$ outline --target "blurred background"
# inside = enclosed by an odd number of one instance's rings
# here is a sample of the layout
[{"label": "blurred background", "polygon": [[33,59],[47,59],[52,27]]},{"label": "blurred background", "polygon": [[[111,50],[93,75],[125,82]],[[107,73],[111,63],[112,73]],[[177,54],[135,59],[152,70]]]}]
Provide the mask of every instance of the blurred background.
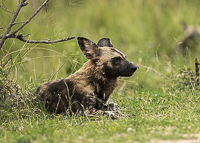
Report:
[{"label": "blurred background", "polygon": [[[75,39],[65,42],[57,43],[49,45],[41,44],[28,44],[16,39],[8,39],[0,52],[1,65],[7,60],[10,55],[13,59],[5,66],[4,70],[9,72],[8,76],[23,88],[27,88],[29,86],[36,87],[43,82],[55,79],[65,78],[81,67],[87,60],[84,56],[79,48],[76,38],[82,36],[87,38],[96,43],[103,37],[109,37],[115,47],[126,55],[128,60],[139,66],[137,72],[130,78],[119,78],[119,90],[128,88],[133,90],[161,88],[173,84],[173,80],[180,71],[180,69],[194,71],[194,61],[195,57],[200,57],[200,51],[199,42],[200,4],[200,0],[175,0],[171,1],[161,0],[96,0],[64,0],[54,1],[50,0],[47,7],[47,13],[45,8],[27,25],[17,34],[31,34],[25,38],[32,40],[41,40],[48,39],[55,40],[75,36]],[[4,27],[0,31],[0,35],[3,35],[17,7],[18,1],[9,1],[1,0],[0,17],[0,27]],[[22,8],[17,18],[16,22],[26,21],[37,9],[45,0],[28,0],[28,5]],[[12,30],[20,26],[20,24],[13,26]]]}]

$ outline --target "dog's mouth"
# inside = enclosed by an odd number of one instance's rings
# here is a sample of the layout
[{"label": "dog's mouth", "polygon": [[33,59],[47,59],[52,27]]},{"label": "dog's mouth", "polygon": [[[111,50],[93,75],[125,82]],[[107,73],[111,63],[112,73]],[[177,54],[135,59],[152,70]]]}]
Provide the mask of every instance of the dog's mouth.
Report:
[{"label": "dog's mouth", "polygon": [[121,75],[121,77],[130,77],[136,72],[134,71],[135,72],[124,74],[125,75]]}]

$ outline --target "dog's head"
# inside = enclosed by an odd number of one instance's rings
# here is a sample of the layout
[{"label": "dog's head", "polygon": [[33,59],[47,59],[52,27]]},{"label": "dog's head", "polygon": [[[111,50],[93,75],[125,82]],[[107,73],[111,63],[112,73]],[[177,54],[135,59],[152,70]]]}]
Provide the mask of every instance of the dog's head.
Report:
[{"label": "dog's head", "polygon": [[132,76],[133,74],[137,69],[137,67],[133,64],[130,62],[126,60],[126,56],[121,52],[114,48],[109,38],[103,38],[99,40],[98,44],[96,44],[86,38],[82,37],[77,37],[80,48],[85,56],[87,57],[85,58],[92,60],[98,66],[102,66],[102,70],[104,71],[107,76],[111,77],[128,76]]}]

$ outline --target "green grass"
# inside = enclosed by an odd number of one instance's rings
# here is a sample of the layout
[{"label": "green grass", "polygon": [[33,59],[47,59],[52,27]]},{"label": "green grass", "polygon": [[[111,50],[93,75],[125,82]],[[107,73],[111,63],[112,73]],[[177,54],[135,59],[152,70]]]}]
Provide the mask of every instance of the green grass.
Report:
[{"label": "green grass", "polygon": [[[59,2],[50,1],[48,12],[42,11],[19,33],[32,34],[25,38],[36,40],[40,40],[49,39],[53,40],[63,38],[70,36],[83,36],[95,42],[104,37],[109,37],[115,47],[124,53],[130,61],[153,68],[161,73],[171,76],[174,71],[172,65],[182,68],[184,65],[194,69],[194,57],[198,57],[199,49],[195,52],[191,52],[191,58],[186,59],[176,51],[176,44],[178,43],[183,32],[180,22],[184,21],[190,25],[198,25],[199,21],[199,1],[188,2],[188,0],[167,2],[163,0],[149,0],[146,2],[133,0],[119,1],[115,2],[111,1],[100,0],[95,2],[91,1],[87,1],[77,6],[69,5],[63,0]],[[29,84],[30,79],[35,81],[42,74],[43,81],[58,78],[63,78],[69,75],[79,68],[86,60],[79,48],[76,40],[49,45],[39,44],[41,45],[27,44],[15,39],[8,39],[2,49],[0,54],[3,62],[11,55],[13,57],[12,64],[5,67],[13,66],[10,76],[12,79],[22,86]],[[153,87],[163,85],[159,77],[150,70],[149,72],[146,68],[142,68],[129,80],[134,81],[137,77],[139,85],[144,86]],[[16,21],[24,21],[35,11],[40,2],[33,3],[32,0],[28,6],[23,8]],[[0,9],[0,23],[4,28],[8,24],[11,18],[12,14],[6,12]],[[5,4],[9,10],[15,9],[18,1],[11,3],[5,0]],[[3,34],[4,30],[0,30],[0,34]],[[45,63],[52,63],[50,66]],[[13,29],[19,26],[17,24]]]},{"label": "green grass", "polygon": [[[198,25],[200,20],[199,13],[200,4],[198,0],[189,1],[187,0],[176,1],[156,0],[149,0],[145,1],[139,0],[99,0],[95,1],[89,0],[82,2],[61,0],[59,1],[50,1],[47,14],[43,9],[20,33],[26,34],[30,33],[31,35],[25,38],[36,40],[52,39],[50,40],[65,38],[71,36],[83,36],[95,42],[104,37],[109,37],[115,47],[124,53],[129,60],[140,66],[137,72],[131,78],[119,78],[119,85],[111,97],[113,101],[119,104],[122,112],[124,114],[123,118],[116,120],[101,118],[96,119],[79,116],[75,116],[69,117],[61,115],[51,115],[45,110],[34,93],[37,86],[46,81],[57,79],[64,78],[71,74],[81,67],[86,60],[78,46],[76,39],[65,42],[50,45],[36,44],[27,44],[15,39],[8,39],[4,45],[0,52],[0,66],[4,63],[9,56],[12,56],[12,60],[10,60],[3,70],[0,70],[0,142],[5,143],[14,142],[48,142],[142,142],[158,142],[164,140],[170,140],[177,141],[182,140],[196,139],[196,134],[200,133],[200,100],[199,91],[195,90],[195,83],[191,76],[181,76],[179,69],[190,72],[194,75],[194,58],[199,56],[200,48],[193,51],[189,49],[189,55],[186,57],[177,52],[175,48],[183,33],[180,22],[184,21],[190,25]],[[29,1],[29,5],[23,8],[16,21],[25,21],[37,8],[41,2],[39,1]],[[0,29],[0,35],[2,35],[13,14],[0,10],[0,26],[4,26],[4,30]],[[9,11],[14,11],[18,1],[2,1]],[[20,86],[22,88],[15,88],[16,84]],[[7,79],[14,81],[9,83]]]},{"label": "green grass", "polygon": [[18,110],[15,114],[16,118],[14,119],[12,115],[2,122],[0,129],[0,142],[72,142],[135,142],[133,141],[142,142],[148,142],[151,140],[165,140],[188,139],[190,134],[194,134],[199,133],[200,129],[200,115],[199,104],[200,98],[198,97],[199,93],[195,91],[188,90],[184,91],[174,91],[170,89],[166,91],[160,90],[140,92],[138,91],[133,92],[129,95],[125,93],[115,93],[113,96],[113,100],[117,102],[120,106],[124,115],[124,119],[112,120],[105,118],[96,119],[96,120],[84,117],[67,117],[60,115],[54,116],[47,114],[42,115],[40,114],[34,116],[29,114],[26,118],[21,116]]}]

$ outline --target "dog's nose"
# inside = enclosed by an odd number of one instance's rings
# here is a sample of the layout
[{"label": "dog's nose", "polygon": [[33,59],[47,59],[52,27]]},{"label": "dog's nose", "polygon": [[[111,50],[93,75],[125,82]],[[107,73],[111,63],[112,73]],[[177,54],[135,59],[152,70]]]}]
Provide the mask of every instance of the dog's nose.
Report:
[{"label": "dog's nose", "polygon": [[133,65],[132,64],[131,70],[136,71],[137,70],[137,66]]}]

